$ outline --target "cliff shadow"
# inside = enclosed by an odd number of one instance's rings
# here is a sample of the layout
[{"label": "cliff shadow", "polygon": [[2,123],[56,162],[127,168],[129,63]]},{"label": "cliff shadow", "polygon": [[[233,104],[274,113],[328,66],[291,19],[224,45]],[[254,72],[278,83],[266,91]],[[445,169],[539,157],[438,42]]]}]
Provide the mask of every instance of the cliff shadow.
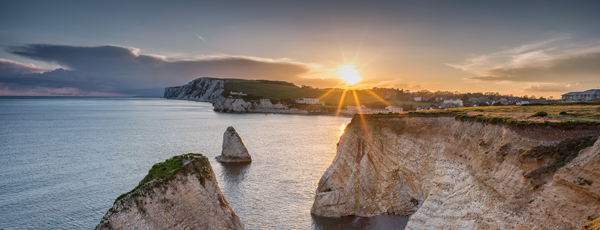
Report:
[{"label": "cliff shadow", "polygon": [[248,171],[249,171],[251,167],[251,163],[249,162],[244,162],[240,163],[221,163],[222,176],[225,182],[229,183],[236,184],[244,180]]}]

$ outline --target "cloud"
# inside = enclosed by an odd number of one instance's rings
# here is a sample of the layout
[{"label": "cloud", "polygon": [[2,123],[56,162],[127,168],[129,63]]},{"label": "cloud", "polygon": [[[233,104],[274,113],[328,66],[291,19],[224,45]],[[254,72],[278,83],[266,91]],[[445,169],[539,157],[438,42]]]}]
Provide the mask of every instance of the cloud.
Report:
[{"label": "cloud", "polygon": [[530,85],[524,88],[518,89],[525,92],[553,93],[561,93],[577,91],[583,91],[587,90],[591,88],[600,88],[600,80],[594,80],[590,81],[585,81],[577,82],[562,84],[536,84]]},{"label": "cloud", "polygon": [[198,38],[205,42],[207,41],[201,36],[200,35],[196,35]]},{"label": "cloud", "polygon": [[600,43],[596,42],[580,45],[574,45],[566,42],[571,39],[567,34],[559,37],[506,50],[490,54],[477,56],[459,64],[447,64],[452,67],[479,75],[468,79],[483,81],[535,82],[538,83],[566,83],[576,81],[585,81],[598,79],[600,71]]},{"label": "cloud", "polygon": [[58,88],[38,87],[40,86],[32,87],[21,87],[17,85],[4,84],[0,83],[0,95],[17,96],[129,96],[132,94],[126,94],[111,92],[106,92],[84,91],[80,90],[76,88],[66,87]]},{"label": "cloud", "polygon": [[90,47],[86,46],[73,46],[42,44],[31,44],[22,46],[8,46],[5,51],[13,54],[39,61],[57,64],[64,68],[46,72],[40,71],[32,65],[23,64],[11,61],[0,62],[0,66],[8,65],[17,67],[0,69],[0,83],[16,85],[32,88],[39,87],[52,87],[56,88],[69,87],[81,90],[103,92],[136,89],[157,88],[184,84],[198,77],[234,78],[249,79],[275,79],[292,81],[305,79],[301,76],[315,72],[319,67],[318,65],[303,63],[288,59],[273,59],[254,57],[226,55],[213,55],[192,59],[183,59],[171,60],[164,56],[141,54],[139,49],[112,45]]},{"label": "cloud", "polygon": [[541,85],[531,85],[527,87],[521,89],[522,91],[529,92],[540,92],[544,93],[557,92],[565,92],[572,91],[573,89],[573,85],[571,84],[549,84],[543,85],[539,84]]},{"label": "cloud", "polygon": [[38,68],[33,64],[24,64],[1,58],[0,59],[0,73],[9,74],[24,74],[37,73],[41,73],[49,70]]}]

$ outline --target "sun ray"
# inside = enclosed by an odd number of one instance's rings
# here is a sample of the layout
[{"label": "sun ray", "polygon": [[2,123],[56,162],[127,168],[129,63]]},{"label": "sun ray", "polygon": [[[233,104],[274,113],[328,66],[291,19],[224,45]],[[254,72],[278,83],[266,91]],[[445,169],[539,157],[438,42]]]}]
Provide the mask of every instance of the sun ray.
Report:
[{"label": "sun ray", "polygon": [[384,103],[388,106],[390,106],[392,105],[380,97],[372,91],[369,89],[365,90],[373,96],[380,101]]},{"label": "sun ray", "polygon": [[384,50],[373,56],[373,57],[363,64],[359,66],[357,66],[357,69],[360,70],[364,68],[370,64],[386,52],[386,49],[382,49]]},{"label": "sun ray", "polygon": [[334,87],[333,87],[327,92],[321,96],[319,97],[319,101],[321,100],[331,93],[335,90],[338,89],[336,88],[342,84],[340,82],[339,84]]},{"label": "sun ray", "polygon": [[339,34],[337,30],[335,30],[336,35],[337,37],[338,43],[342,56],[344,63],[348,62],[347,61],[346,57],[341,41]]},{"label": "sun ray", "polygon": [[[324,94],[322,95],[318,98],[320,102],[323,98],[324,98],[329,94],[335,90],[336,90],[336,87],[340,85],[339,83],[337,86],[332,88]],[[306,110],[309,110],[317,104],[311,104],[309,105],[308,106],[307,108],[306,106]]]},{"label": "sun ray", "polygon": [[[334,92],[334,91],[339,89],[338,87],[342,85],[343,83],[341,82],[339,83],[335,86],[333,87],[324,94],[322,95],[318,98],[320,102],[322,100],[331,93]],[[313,104],[309,105],[306,109],[306,110],[310,110],[314,105],[315,107],[315,104]]]},{"label": "sun ray", "polygon": [[360,55],[363,43],[368,31],[368,27],[367,29],[366,27],[360,42],[359,45],[359,46],[355,55],[353,64],[355,65],[357,63],[359,55]]},{"label": "sun ray", "polygon": [[355,102],[358,108],[358,114],[359,116],[364,130],[366,131],[367,129],[366,120],[365,122],[364,115],[363,116],[362,111],[360,103],[357,95],[356,90],[354,90],[352,91],[355,101]]},{"label": "sun ray", "polygon": [[336,117],[339,116],[339,112],[342,106],[343,106],[343,101],[344,103],[345,96],[347,92],[347,90],[344,90],[342,93],[342,94],[340,98],[340,102],[336,111]]}]

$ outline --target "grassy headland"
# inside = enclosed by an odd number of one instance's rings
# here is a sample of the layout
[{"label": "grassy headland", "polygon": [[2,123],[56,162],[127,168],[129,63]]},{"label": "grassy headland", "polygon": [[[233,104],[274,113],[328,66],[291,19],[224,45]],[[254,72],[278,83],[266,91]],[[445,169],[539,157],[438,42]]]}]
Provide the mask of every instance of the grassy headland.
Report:
[{"label": "grassy headland", "polygon": [[[339,105],[343,94],[345,99],[341,102],[343,107],[350,105],[356,105],[355,92],[360,104],[372,108],[382,108],[388,105],[393,105],[398,106],[411,104],[414,108],[419,107],[428,107],[440,103],[426,102],[420,102],[400,100],[389,100],[386,102],[381,102],[381,97],[376,96],[369,90],[347,90],[344,96],[344,89],[334,88],[318,89],[310,87],[298,87],[292,83],[281,81],[257,80],[231,79],[227,79],[225,86],[225,93],[227,94],[232,91],[247,93],[250,98],[254,99],[254,97],[261,98],[268,98],[274,103],[283,100],[295,99],[305,97],[314,97],[318,98],[328,106]],[[338,109],[336,107],[332,109]]]},{"label": "grassy headland", "polygon": [[452,108],[445,110],[437,110],[410,112],[408,113],[452,113],[460,117],[473,117],[481,120],[500,121],[511,123],[600,123],[600,102],[591,102],[589,103],[565,103],[545,104],[521,106],[497,106],[475,107]]}]

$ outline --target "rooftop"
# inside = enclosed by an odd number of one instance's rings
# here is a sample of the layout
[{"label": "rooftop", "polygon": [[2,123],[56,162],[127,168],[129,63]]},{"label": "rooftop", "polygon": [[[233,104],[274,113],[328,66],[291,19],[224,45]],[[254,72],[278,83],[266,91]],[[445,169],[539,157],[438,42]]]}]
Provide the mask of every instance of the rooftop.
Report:
[{"label": "rooftop", "polygon": [[563,97],[565,95],[585,95],[596,94],[600,94],[600,89],[591,89],[586,91],[580,92],[571,92],[564,94],[563,93]]}]

